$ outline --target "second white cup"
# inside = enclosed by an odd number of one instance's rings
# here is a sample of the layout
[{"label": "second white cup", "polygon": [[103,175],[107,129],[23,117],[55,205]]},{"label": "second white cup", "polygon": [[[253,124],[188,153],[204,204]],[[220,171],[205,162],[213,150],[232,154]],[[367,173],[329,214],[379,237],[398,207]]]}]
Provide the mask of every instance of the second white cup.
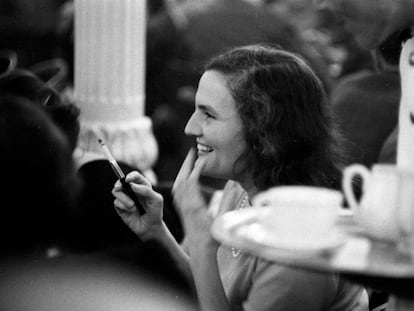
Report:
[{"label": "second white cup", "polygon": [[[375,239],[387,241],[399,241],[405,236],[410,235],[412,230],[414,207],[414,173],[410,171],[400,169],[394,165],[388,165],[378,164],[373,166],[371,170],[359,164],[355,164],[345,168],[344,172],[342,184],[346,199],[350,207],[354,212],[356,222],[360,225],[367,235]],[[362,185],[362,191],[361,198],[357,200],[354,190],[354,181],[357,176],[361,177]]]}]

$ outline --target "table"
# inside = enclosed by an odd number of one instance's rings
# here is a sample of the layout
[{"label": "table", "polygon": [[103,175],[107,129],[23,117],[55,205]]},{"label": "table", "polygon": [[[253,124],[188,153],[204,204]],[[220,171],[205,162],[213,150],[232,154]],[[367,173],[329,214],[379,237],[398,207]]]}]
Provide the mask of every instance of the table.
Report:
[{"label": "table", "polygon": [[299,249],[295,248],[278,247],[277,242],[273,246],[257,237],[261,234],[256,234],[252,229],[257,229],[265,220],[258,216],[260,207],[253,207],[248,209],[232,211],[218,217],[214,222],[212,228],[212,235],[223,244],[232,247],[240,248],[245,252],[275,262],[291,266],[324,272],[337,272],[358,283],[391,293],[390,306],[391,310],[414,310],[414,295],[412,289],[414,285],[414,260],[410,254],[401,250],[401,247],[395,244],[371,240],[355,222],[351,214],[338,215],[336,226],[341,235],[337,242],[331,241],[325,245],[321,244],[320,248]]}]

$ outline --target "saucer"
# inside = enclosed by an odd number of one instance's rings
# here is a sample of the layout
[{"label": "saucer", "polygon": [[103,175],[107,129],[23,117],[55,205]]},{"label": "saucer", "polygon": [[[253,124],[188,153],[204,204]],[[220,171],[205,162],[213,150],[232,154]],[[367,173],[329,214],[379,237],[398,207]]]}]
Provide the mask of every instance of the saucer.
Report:
[{"label": "saucer", "polygon": [[310,254],[330,252],[339,247],[345,243],[345,235],[334,227],[330,231],[323,234],[314,235],[308,232],[295,232],[295,230],[301,230],[300,226],[292,226],[292,232],[289,234],[276,226],[270,226],[267,218],[272,217],[272,212],[271,208],[265,207],[253,207],[248,209],[236,211],[232,211],[220,216],[213,222],[212,231],[213,236],[224,244],[256,253],[265,249],[274,251],[275,250],[286,252],[297,252]]},{"label": "saucer", "polygon": [[304,233],[300,235],[290,236],[290,237],[276,227],[270,230],[259,222],[252,222],[238,227],[231,230],[230,235],[242,242],[253,243],[267,247],[275,248],[298,252],[325,252],[336,248],[344,243],[344,237],[339,231],[334,229],[322,236],[316,236]]}]

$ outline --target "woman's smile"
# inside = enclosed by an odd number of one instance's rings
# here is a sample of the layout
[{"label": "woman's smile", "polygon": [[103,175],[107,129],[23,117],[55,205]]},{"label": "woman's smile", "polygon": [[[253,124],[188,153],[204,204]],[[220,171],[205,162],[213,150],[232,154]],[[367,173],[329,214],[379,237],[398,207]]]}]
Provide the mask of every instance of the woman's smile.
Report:
[{"label": "woman's smile", "polygon": [[212,148],[206,145],[199,143],[197,143],[197,147],[198,155],[201,155],[212,152],[213,150]]}]

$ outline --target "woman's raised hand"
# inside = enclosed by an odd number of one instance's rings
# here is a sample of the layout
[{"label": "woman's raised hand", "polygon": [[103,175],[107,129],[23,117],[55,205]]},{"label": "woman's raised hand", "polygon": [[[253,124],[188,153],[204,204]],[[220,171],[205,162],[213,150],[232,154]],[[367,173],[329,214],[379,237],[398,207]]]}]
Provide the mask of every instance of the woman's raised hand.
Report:
[{"label": "woman's raised hand", "polygon": [[143,240],[149,239],[155,236],[162,227],[163,203],[163,197],[158,193],[154,191],[149,181],[137,171],[133,171],[127,175],[125,181],[131,185],[132,191],[136,194],[138,201],[146,211],[145,215],[140,215],[132,199],[128,195],[123,192],[122,186],[119,180],[115,183],[112,193],[115,196],[114,205],[117,212],[128,227]]},{"label": "woman's raised hand", "polygon": [[205,160],[202,158],[197,159],[196,151],[191,149],[186,158],[178,174],[173,187],[173,191],[174,201],[180,212],[185,230],[186,236],[189,241],[193,240],[196,244],[202,241],[207,241],[211,240],[210,228],[213,220],[208,211],[208,207],[202,194],[199,182],[200,175],[204,168],[205,164]]}]

